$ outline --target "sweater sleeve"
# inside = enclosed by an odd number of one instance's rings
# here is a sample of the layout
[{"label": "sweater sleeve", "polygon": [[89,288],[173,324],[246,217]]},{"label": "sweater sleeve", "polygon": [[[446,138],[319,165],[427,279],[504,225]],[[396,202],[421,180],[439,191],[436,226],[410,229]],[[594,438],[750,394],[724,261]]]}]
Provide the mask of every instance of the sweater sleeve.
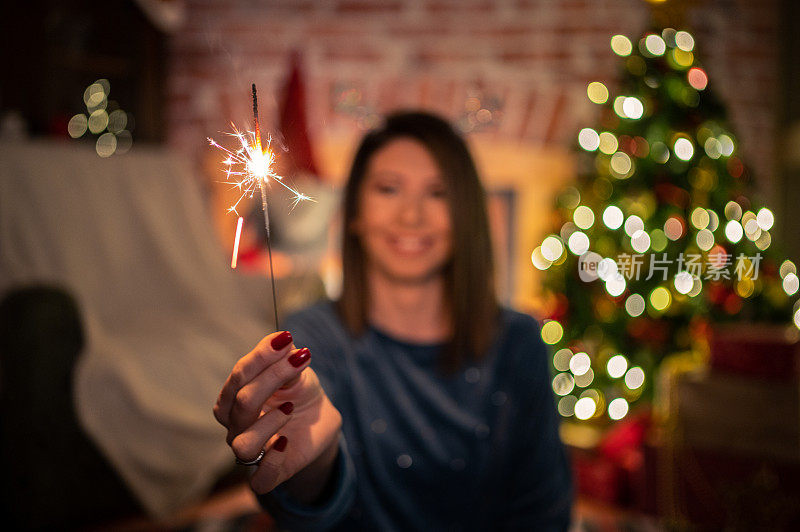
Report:
[{"label": "sweater sleeve", "polygon": [[302,504],[295,500],[280,486],[269,493],[258,496],[259,503],[265,508],[274,519],[280,528],[295,531],[323,531],[332,529],[344,518],[349,511],[353,503],[356,488],[354,467],[347,449],[346,441],[342,435],[340,439],[338,456],[333,473],[333,486],[326,501],[316,505],[308,505]]},{"label": "sweater sleeve", "polygon": [[514,358],[515,366],[513,388],[519,406],[510,444],[509,458],[512,474],[507,485],[505,501],[498,519],[504,530],[566,531],[569,527],[572,502],[572,482],[571,469],[559,433],[559,421],[550,384],[550,374],[547,349],[541,338],[538,324],[531,318],[513,339],[519,349]]}]

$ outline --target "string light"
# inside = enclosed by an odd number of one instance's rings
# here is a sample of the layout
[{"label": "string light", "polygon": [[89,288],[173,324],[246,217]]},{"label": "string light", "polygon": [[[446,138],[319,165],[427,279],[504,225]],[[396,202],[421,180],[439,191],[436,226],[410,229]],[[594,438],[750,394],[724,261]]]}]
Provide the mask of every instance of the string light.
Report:
[{"label": "string light", "polygon": [[586,420],[590,418],[595,414],[597,405],[593,399],[589,397],[583,397],[576,402],[574,406],[574,413],[575,417],[581,420]]},{"label": "string light", "polygon": [[615,230],[619,228],[622,224],[624,219],[624,215],[621,209],[617,206],[611,205],[605,209],[602,216],[604,224],[610,229]]},{"label": "string light", "polygon": [[671,302],[671,297],[670,293],[666,288],[662,287],[657,287],[651,292],[650,297],[650,303],[653,308],[658,311],[662,311],[666,310],[669,306]]},{"label": "string light", "polygon": [[611,39],[611,47],[614,53],[620,56],[624,57],[630,55],[633,49],[631,41],[623,35],[614,35]]},{"label": "string light", "polygon": [[741,224],[736,220],[729,220],[725,227],[725,234],[728,240],[732,243],[738,243],[741,239],[744,232]]},{"label": "string light", "polygon": [[559,371],[564,372],[569,370],[569,364],[571,359],[574,354],[569,348],[562,348],[555,353],[553,359],[553,364],[555,368]]},{"label": "string light", "polygon": [[559,258],[560,258],[564,250],[564,247],[560,238],[553,235],[551,235],[544,239],[541,245],[541,251],[542,255],[547,261],[554,262]]},{"label": "string light", "polygon": [[619,420],[625,417],[629,410],[629,404],[625,399],[620,397],[613,400],[609,403],[608,408],[608,413],[609,417],[613,420]]},{"label": "string light", "polygon": [[609,92],[606,86],[602,83],[594,81],[588,84],[587,89],[587,95],[590,101],[596,104],[603,104],[607,101],[609,96]]},{"label": "string light", "polygon": [[625,231],[628,236],[633,236],[633,234],[640,230],[644,230],[644,222],[638,215],[632,215],[625,221],[624,228]]},{"label": "string light", "polygon": [[611,378],[618,379],[624,375],[628,367],[628,363],[626,358],[622,354],[618,354],[613,356],[608,360],[606,368],[608,374]]},{"label": "string light", "polygon": [[687,161],[691,160],[694,155],[694,147],[690,140],[684,137],[680,137],[674,142],[673,150],[676,156],[683,161]]},{"label": "string light", "polygon": [[566,395],[559,400],[558,407],[559,414],[565,417],[570,417],[574,415],[576,405],[578,398],[573,395]]},{"label": "string light", "polygon": [[588,128],[584,128],[579,132],[578,141],[582,149],[590,152],[595,151],[600,147],[600,138],[598,134],[594,129]]},{"label": "string light", "polygon": [[562,396],[569,394],[574,389],[575,385],[574,379],[572,375],[568,373],[559,373],[553,378],[552,385],[553,390],[557,395]]},{"label": "string light", "polygon": [[575,376],[579,376],[584,374],[590,370],[591,360],[587,353],[583,352],[580,352],[573,355],[570,360],[569,365],[569,369]]},{"label": "string light", "polygon": [[624,380],[625,384],[629,389],[634,390],[640,388],[644,384],[645,378],[644,370],[640,367],[636,366],[631,368],[626,372]]},{"label": "string light", "polygon": [[587,229],[591,228],[594,223],[595,219],[594,212],[587,206],[580,206],[573,212],[573,220],[576,226],[582,229]]},{"label": "string light", "polygon": [[694,49],[695,43],[694,39],[691,34],[685,31],[678,31],[675,35],[675,40],[676,46],[680,49],[684,51],[690,52]]},{"label": "string light", "polygon": [[568,247],[573,254],[579,256],[587,252],[590,244],[588,236],[584,233],[580,231],[575,231],[569,238],[568,243]]},{"label": "string light", "polygon": [[546,343],[552,345],[558,343],[563,336],[563,327],[557,320],[549,320],[542,326],[541,333],[542,340]]}]

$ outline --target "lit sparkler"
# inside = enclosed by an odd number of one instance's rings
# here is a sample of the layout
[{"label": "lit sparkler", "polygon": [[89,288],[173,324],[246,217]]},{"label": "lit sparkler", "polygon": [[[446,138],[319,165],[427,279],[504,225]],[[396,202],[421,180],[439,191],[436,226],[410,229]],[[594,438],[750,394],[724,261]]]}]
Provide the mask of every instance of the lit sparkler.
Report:
[{"label": "lit sparkler", "polygon": [[[278,183],[294,195],[292,209],[301,201],[314,200],[285,183],[282,177],[274,171],[275,153],[271,148],[272,138],[267,138],[266,147],[262,143],[258,114],[256,86],[252,84],[252,91],[254,122],[254,131],[244,133],[232,125],[233,132],[227,134],[237,138],[240,147],[234,150],[226,148],[212,139],[207,138],[211,145],[223,151],[228,156],[223,162],[226,166],[226,183],[238,189],[241,193],[238,199],[227,211],[238,215],[237,207],[244,198],[253,198],[257,190],[260,193],[264,215],[274,309],[275,325],[278,329],[278,320],[275,283],[271,248],[270,225],[266,191],[272,181]],[[239,217],[234,251],[231,266],[235,268],[238,244],[243,218]]]}]

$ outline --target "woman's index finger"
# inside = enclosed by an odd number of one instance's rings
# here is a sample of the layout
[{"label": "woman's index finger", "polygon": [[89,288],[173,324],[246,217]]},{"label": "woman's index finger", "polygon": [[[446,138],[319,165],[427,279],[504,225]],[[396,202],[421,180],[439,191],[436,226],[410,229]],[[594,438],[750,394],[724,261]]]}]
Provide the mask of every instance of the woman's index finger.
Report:
[{"label": "woman's index finger", "polygon": [[224,384],[214,408],[214,413],[217,420],[227,427],[229,422],[230,412],[237,393],[244,386],[251,381],[265,369],[278,360],[280,360],[287,350],[293,348],[291,334],[286,331],[269,334],[263,338],[254,349],[237,361]]}]

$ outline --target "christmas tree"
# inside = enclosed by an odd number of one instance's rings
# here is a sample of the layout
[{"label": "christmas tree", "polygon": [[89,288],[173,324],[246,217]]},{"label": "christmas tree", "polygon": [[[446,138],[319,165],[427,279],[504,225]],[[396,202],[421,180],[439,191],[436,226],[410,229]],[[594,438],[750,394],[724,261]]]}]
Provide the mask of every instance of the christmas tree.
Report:
[{"label": "christmas tree", "polygon": [[[587,97],[601,108],[598,126],[581,129],[577,137],[579,181],[558,195],[554,229],[531,254],[534,266],[545,271],[544,289],[549,315],[542,328],[542,338],[553,346],[554,390],[559,397],[558,408],[563,416],[580,419],[623,419],[633,403],[652,394],[651,378],[665,357],[679,352],[706,352],[709,324],[729,320],[790,323],[793,297],[800,287],[795,264],[780,257],[772,242],[773,213],[750,198],[750,173],[740,157],[737,141],[726,120],[724,107],[709,88],[709,78],[696,57],[694,37],[688,32],[669,28],[644,34],[637,42],[616,34],[609,43],[624,65],[617,97],[600,81],[588,84]],[[795,324],[800,328],[800,312],[795,304]]]}]

